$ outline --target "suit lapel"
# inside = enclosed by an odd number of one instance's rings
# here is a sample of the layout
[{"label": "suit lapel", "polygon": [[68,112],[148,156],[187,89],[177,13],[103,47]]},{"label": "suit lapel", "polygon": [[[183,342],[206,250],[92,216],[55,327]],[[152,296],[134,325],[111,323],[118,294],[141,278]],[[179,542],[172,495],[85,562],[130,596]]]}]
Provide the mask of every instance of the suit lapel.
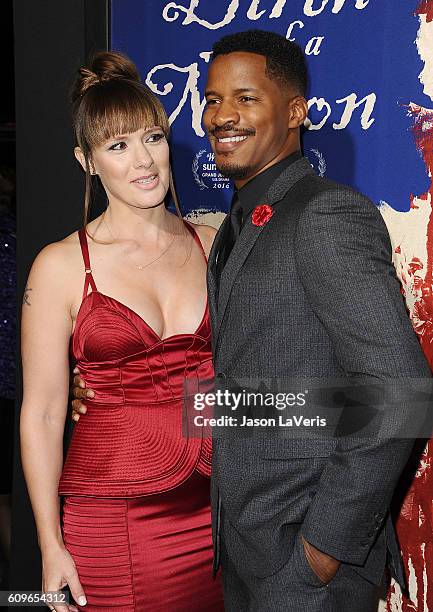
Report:
[{"label": "suit lapel", "polygon": [[[221,244],[224,234],[224,229],[228,220],[228,215],[216,237],[209,259],[210,266],[215,268],[209,271],[208,277],[212,277],[213,294],[215,301],[213,305],[214,310],[213,315],[214,319],[214,346],[216,347],[219,334],[234,283],[238,274],[255,243],[262,232],[266,231],[267,225],[259,227],[254,225],[250,217],[246,222],[239,237],[236,242],[222,272],[219,285],[219,291],[217,290],[215,258],[217,252],[221,253]],[[273,205],[284,198],[292,187],[305,176],[314,173],[308,160],[302,158],[293,164],[283,172],[271,186],[263,199],[263,203]]]},{"label": "suit lapel", "polygon": [[216,339],[217,339],[233,285],[238,273],[260,234],[264,230],[265,226],[258,227],[253,224],[250,218],[243,228],[241,233],[234,245],[229,257],[221,274],[217,307]]},{"label": "suit lapel", "polygon": [[312,168],[310,162],[304,157],[289,166],[287,169],[282,172],[270,187],[264,199],[264,203],[271,205],[273,205],[285,197],[290,189],[300,180],[307,175],[315,174],[315,172]]},{"label": "suit lapel", "polygon": [[225,234],[229,219],[229,215],[226,216],[219,229],[214,239],[208,259],[207,276],[207,285],[209,305],[212,324],[214,331],[217,315],[218,285],[217,278],[217,263],[222,252]]}]

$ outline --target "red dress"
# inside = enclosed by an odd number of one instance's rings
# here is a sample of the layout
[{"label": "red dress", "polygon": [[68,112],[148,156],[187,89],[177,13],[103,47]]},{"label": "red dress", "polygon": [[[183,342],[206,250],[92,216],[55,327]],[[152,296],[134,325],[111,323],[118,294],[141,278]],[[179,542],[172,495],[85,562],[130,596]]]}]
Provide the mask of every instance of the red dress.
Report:
[{"label": "red dress", "polygon": [[[87,413],[75,426],[59,486],[59,494],[64,496],[63,531],[65,544],[74,559],[88,602],[84,609],[93,612],[110,609],[120,612],[166,612],[223,611],[221,586],[211,576],[212,554],[209,488],[211,445],[210,438],[189,437],[183,429],[183,400],[185,393],[202,389],[202,382],[213,378],[210,338],[210,319],[207,305],[201,321],[194,333],[174,335],[163,339],[135,312],[115,299],[98,292],[91,272],[86,234],[82,229],[79,233],[86,273],[83,297],[72,340],[72,353],[88,387],[94,390],[95,398],[86,401]],[[199,238],[191,226],[187,226],[202,250]]]}]

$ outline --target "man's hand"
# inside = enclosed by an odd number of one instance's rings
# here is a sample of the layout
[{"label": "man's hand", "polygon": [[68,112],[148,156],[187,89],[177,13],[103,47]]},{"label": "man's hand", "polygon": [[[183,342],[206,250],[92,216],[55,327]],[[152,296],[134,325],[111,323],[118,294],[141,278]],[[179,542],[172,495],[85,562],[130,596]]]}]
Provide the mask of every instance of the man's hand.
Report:
[{"label": "man's hand", "polygon": [[301,535],[301,540],[303,545],[306,558],[312,570],[324,585],[328,584],[334,577],[340,565],[340,561],[319,550],[309,543]]},{"label": "man's hand", "polygon": [[86,406],[82,402],[81,400],[94,397],[94,393],[91,389],[87,389],[84,380],[80,377],[78,368],[75,368],[73,372],[75,375],[73,380],[72,389],[72,394],[75,399],[72,402],[72,418],[76,423],[79,419],[81,414],[86,414],[87,410]]}]

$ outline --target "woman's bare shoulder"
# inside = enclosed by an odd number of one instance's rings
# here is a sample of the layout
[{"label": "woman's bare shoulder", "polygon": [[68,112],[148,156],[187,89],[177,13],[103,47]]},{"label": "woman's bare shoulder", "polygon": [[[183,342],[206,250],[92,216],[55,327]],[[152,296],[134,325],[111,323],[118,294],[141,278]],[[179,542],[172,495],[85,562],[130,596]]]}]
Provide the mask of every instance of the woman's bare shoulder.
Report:
[{"label": "woman's bare shoulder", "polygon": [[213,227],[209,225],[200,224],[196,223],[192,223],[190,222],[193,226],[199,237],[207,256],[209,255],[217,230]]},{"label": "woman's bare shoulder", "polygon": [[53,268],[60,267],[60,268],[67,263],[70,258],[77,259],[80,254],[78,232],[76,231],[66,237],[56,242],[50,243],[42,248],[35,259],[34,265],[39,265],[52,266]]},{"label": "woman's bare shoulder", "polygon": [[42,248],[35,259],[32,266],[29,277],[31,279],[45,281],[57,286],[63,286],[71,285],[75,278],[83,268],[81,252],[79,245],[78,231],[73,233],[61,240],[49,244]]}]

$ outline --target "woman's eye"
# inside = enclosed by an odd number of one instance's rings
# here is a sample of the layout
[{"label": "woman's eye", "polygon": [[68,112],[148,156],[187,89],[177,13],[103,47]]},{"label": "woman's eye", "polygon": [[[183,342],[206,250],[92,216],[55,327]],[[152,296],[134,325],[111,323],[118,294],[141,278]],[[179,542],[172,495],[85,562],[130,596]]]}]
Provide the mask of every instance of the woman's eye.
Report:
[{"label": "woman's eye", "polygon": [[164,139],[165,138],[165,134],[161,132],[157,132],[159,133],[155,133],[151,134],[147,140],[149,142],[158,142]]},{"label": "woman's eye", "polygon": [[122,141],[114,144],[109,147],[109,150],[118,151],[124,150],[126,147],[126,143]]}]

